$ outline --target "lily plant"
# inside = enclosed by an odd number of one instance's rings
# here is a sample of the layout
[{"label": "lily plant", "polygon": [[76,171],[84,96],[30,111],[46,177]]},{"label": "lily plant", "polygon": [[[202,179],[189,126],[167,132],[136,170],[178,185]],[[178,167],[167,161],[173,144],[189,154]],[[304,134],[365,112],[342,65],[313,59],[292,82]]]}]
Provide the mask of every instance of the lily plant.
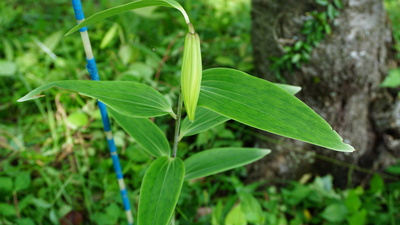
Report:
[{"label": "lily plant", "polygon": [[[149,154],[155,158],[147,170],[141,184],[137,220],[137,224],[142,225],[152,224],[165,225],[170,224],[184,181],[208,176],[248,164],[260,159],[270,153],[270,149],[229,147],[204,150],[187,158],[177,158],[178,144],[183,137],[194,135],[230,120],[234,120],[254,128],[316,145],[337,151],[352,152],[354,148],[344,142],[328,123],[309,107],[293,95],[300,91],[300,87],[274,83],[250,75],[235,69],[217,68],[202,70],[200,38],[183,7],[175,0],[137,0],[132,2],[102,11],[91,16],[70,30],[66,35],[109,17],[129,10],[152,6],[160,6],[174,8],[180,11],[187,25],[181,72],[181,80],[177,112],[175,112],[167,99],[155,89],[144,84],[128,81],[94,81],[72,80],[51,82],[35,89],[17,101],[22,102],[41,97],[40,93],[54,87],[77,92],[82,95],[97,99],[106,105],[115,121]],[[175,133],[172,147],[162,131],[150,118],[169,115],[176,120]],[[181,120],[184,110],[187,116]]]}]

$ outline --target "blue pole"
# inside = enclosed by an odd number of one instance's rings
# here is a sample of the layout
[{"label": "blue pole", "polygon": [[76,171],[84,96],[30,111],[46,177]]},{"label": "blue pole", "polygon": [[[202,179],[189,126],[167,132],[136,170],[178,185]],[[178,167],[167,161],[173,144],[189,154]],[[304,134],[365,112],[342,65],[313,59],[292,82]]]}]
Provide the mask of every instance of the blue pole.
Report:
[{"label": "blue pole", "polygon": [[[118,182],[123,203],[127,218],[128,224],[133,225],[133,218],[130,204],[120,164],[113,136],[111,129],[108,115],[106,105],[98,100],[98,106],[100,110],[101,115],[105,133],[114,168]],[[84,27],[79,30],[81,35],[82,40],[85,51],[87,63],[87,69],[89,73],[92,80],[96,81],[100,80],[97,68],[96,63],[92,50],[87,30],[87,27]],[[82,7],[80,0],[71,0],[77,22],[78,24],[84,20],[84,15]]]}]

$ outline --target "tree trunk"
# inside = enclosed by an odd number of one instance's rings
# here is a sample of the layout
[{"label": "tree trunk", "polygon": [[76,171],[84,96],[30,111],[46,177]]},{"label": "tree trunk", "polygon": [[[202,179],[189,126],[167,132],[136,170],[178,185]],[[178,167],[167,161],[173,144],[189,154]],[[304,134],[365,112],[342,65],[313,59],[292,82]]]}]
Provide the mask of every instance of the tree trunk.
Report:
[{"label": "tree trunk", "polygon": [[[322,175],[328,173],[333,174],[336,184],[342,186],[348,184],[348,178],[352,178],[352,183],[359,183],[366,177],[366,173],[355,173],[348,177],[349,167],[343,166],[335,166],[335,162],[347,163],[369,169],[378,169],[394,162],[393,155],[400,155],[400,145],[396,144],[400,138],[399,117],[395,112],[399,110],[400,104],[396,103],[394,96],[378,86],[387,73],[387,66],[392,53],[391,47],[392,37],[383,5],[383,1],[375,0],[343,0],[344,7],[334,21],[332,25],[332,33],[326,37],[313,51],[309,63],[304,63],[299,70],[284,75],[289,84],[299,85],[303,88],[297,96],[330,123],[334,129],[343,137],[345,141],[355,147],[356,153],[343,153],[326,150],[312,145],[274,136],[280,144],[263,143],[274,151],[261,162],[252,167],[251,180],[282,178],[298,179],[303,173],[310,173]],[[299,31],[307,18],[306,13],[319,9],[314,0],[287,0],[283,1],[273,0],[252,0],[252,7],[253,26],[252,28],[254,55],[258,75],[269,80],[276,80],[271,74],[268,59],[272,56],[281,56],[283,47],[305,37]],[[327,157],[333,160],[326,161]]]}]

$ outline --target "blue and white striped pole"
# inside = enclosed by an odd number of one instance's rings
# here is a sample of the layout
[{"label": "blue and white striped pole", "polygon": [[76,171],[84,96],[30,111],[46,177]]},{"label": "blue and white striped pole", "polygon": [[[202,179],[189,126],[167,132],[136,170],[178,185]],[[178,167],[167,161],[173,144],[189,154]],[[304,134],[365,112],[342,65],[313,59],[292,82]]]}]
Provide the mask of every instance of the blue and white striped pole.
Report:
[{"label": "blue and white striped pole", "polygon": [[[98,105],[102,118],[104,128],[106,135],[109,148],[115,172],[117,177],[121,195],[127,219],[129,225],[133,225],[133,218],[130,204],[127,191],[124,180],[114,140],[110,125],[109,119],[106,107],[104,103],[98,101]],[[92,50],[89,37],[87,30],[87,27],[82,27],[84,28],[79,29],[85,51],[87,63],[87,68],[90,75],[91,79],[95,81],[100,81],[99,77],[95,59]],[[71,0],[75,14],[76,19],[78,24],[84,20],[84,15],[82,7],[80,0]]]}]

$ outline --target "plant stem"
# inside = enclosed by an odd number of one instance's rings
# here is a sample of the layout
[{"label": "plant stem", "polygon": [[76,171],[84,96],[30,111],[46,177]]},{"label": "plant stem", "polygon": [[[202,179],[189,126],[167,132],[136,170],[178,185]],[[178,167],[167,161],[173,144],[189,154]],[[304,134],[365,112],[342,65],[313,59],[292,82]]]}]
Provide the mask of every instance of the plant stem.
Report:
[{"label": "plant stem", "polygon": [[181,118],[182,111],[182,107],[183,103],[182,96],[181,92],[179,90],[178,105],[177,114],[177,118],[175,126],[174,143],[173,148],[173,152],[172,157],[175,158],[177,153],[178,144],[179,140],[179,133]]}]

